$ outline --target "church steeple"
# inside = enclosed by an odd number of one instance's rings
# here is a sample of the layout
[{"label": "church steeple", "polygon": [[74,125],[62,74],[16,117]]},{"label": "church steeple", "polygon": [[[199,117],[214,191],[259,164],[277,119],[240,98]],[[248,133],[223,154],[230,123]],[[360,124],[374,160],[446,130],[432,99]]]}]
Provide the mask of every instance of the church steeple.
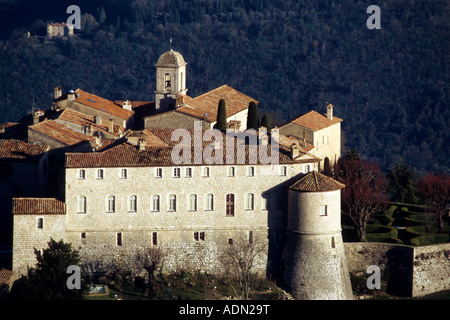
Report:
[{"label": "church steeple", "polygon": [[186,86],[186,63],[183,57],[180,53],[171,49],[162,55],[161,55],[156,65],[156,79],[155,102],[155,108],[158,110],[167,110],[174,107],[178,96],[185,95],[187,91]]}]

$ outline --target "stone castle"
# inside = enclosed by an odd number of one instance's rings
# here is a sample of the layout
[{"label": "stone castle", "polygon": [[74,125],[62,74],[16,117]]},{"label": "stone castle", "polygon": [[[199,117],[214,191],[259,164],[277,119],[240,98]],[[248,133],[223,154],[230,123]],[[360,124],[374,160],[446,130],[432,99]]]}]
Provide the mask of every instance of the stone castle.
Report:
[{"label": "stone castle", "polygon": [[[33,167],[39,162],[37,179],[46,183],[39,191],[48,197],[28,195],[13,198],[11,209],[13,216],[13,271],[20,275],[35,263],[34,248],[44,249],[50,238],[70,242],[80,253],[83,263],[118,262],[131,264],[136,253],[144,248],[157,247],[168,253],[165,263],[167,270],[192,267],[219,273],[217,259],[224,248],[242,241],[263,244],[266,250],[256,263],[256,270],[282,279],[284,287],[298,299],[353,299],[341,232],[340,192],[345,186],[318,172],[326,158],[335,162],[340,156],[341,119],[333,115],[333,105],[328,105],[325,113],[311,111],[271,130],[268,136],[279,136],[279,151],[276,163],[260,162],[261,151],[251,146],[272,146],[262,131],[246,130],[249,103],[256,100],[226,85],[194,97],[187,96],[186,79],[186,63],[180,53],[170,50],[162,55],[156,65],[156,87],[154,101],[110,101],[79,89],[63,93],[60,87],[55,88],[54,102],[50,110],[34,112],[23,132],[26,142],[14,138],[14,124],[1,125],[0,138],[10,132],[9,140],[18,142],[10,148],[45,146],[31,155],[24,154]],[[208,135],[217,120],[217,108],[220,98],[226,101],[228,130],[221,137],[233,135],[233,156],[225,160],[225,149]],[[181,141],[173,138],[177,129],[185,129],[194,142],[200,132],[201,154],[214,154],[214,163],[205,158],[196,158],[196,146],[189,141],[183,150],[192,150],[182,163],[174,163],[172,151]],[[14,165],[13,150],[9,150],[12,158],[4,157]]]}]

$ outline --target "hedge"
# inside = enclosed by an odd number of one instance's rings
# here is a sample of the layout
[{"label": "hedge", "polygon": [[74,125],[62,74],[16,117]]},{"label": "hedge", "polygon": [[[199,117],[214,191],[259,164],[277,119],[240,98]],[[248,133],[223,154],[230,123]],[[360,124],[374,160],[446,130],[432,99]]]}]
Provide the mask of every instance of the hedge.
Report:
[{"label": "hedge", "polygon": [[426,245],[442,243],[449,241],[450,237],[450,235],[448,234],[432,234],[428,235],[423,235],[413,238],[410,240],[410,244],[414,246]]}]

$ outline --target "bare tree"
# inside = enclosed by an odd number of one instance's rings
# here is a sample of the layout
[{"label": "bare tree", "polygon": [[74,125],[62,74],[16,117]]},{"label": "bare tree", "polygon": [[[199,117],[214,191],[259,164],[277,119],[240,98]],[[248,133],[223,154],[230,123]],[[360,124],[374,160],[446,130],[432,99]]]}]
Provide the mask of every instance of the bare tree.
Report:
[{"label": "bare tree", "polygon": [[439,222],[439,233],[444,233],[444,215],[446,211],[446,207],[450,200],[450,179],[448,175],[442,174],[436,175],[431,173],[426,176],[419,179],[417,187],[420,195],[423,198],[424,202],[430,206],[436,215]]},{"label": "bare tree", "polygon": [[162,266],[164,259],[164,253],[160,248],[156,247],[151,247],[153,248],[148,248],[144,249],[136,254],[136,264],[147,272],[148,278],[148,295],[151,299],[156,295],[155,287],[155,274],[158,268]]},{"label": "bare tree", "polygon": [[340,159],[335,169],[336,179],[347,186],[342,190],[342,195],[341,200],[343,213],[349,217],[358,230],[360,239],[363,240],[365,237],[367,223],[371,214],[375,213],[381,210],[386,206],[388,199],[386,195],[386,179],[380,167],[376,163],[363,161],[356,153],[356,151],[351,151],[342,159]]},{"label": "bare tree", "polygon": [[[228,284],[232,289],[238,298],[248,300],[252,282],[253,270],[259,259],[263,257],[264,253],[267,252],[267,245],[262,238],[254,238],[252,235],[250,238],[240,237],[237,239],[232,241],[223,251],[219,258],[220,263],[227,280]],[[238,283],[240,292],[239,294],[233,284],[234,283]]]}]

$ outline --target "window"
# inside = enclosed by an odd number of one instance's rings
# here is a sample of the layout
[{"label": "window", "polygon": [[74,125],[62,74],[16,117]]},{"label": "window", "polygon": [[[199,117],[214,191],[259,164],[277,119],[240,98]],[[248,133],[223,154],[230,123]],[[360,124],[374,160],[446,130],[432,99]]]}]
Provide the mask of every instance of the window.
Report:
[{"label": "window", "polygon": [[152,235],[152,245],[155,245],[156,246],[158,242],[157,239],[157,232],[153,232]]},{"label": "window", "polygon": [[202,170],[202,176],[205,177],[209,177],[209,167],[203,167]]},{"label": "window", "polygon": [[311,166],[309,165],[304,165],[304,173],[309,173],[311,170]]},{"label": "window", "polygon": [[156,168],[156,171],[155,176],[158,178],[162,178],[163,174],[162,168]]},{"label": "window", "polygon": [[188,198],[188,210],[191,211],[196,211],[197,209],[197,195],[193,194],[190,194]]},{"label": "window", "polygon": [[137,196],[135,195],[130,195],[128,198],[128,211],[131,212],[136,212],[137,210]]},{"label": "window", "polygon": [[78,172],[78,179],[83,180],[85,179],[85,171],[84,169],[80,169]]},{"label": "window", "polygon": [[173,171],[173,177],[176,178],[180,178],[180,168],[174,168]]},{"label": "window", "polygon": [[254,210],[254,195],[251,193],[247,193],[245,199],[245,210]]},{"label": "window", "polygon": [[205,241],[205,232],[194,232],[194,240],[197,241]]},{"label": "window", "polygon": [[253,244],[253,231],[249,231],[249,244]]},{"label": "window", "polygon": [[332,249],[335,249],[336,248],[335,241],[335,237],[331,237],[331,245]]},{"label": "window", "polygon": [[160,210],[160,196],[158,195],[154,195],[153,194],[152,199],[151,211],[159,212]]},{"label": "window", "polygon": [[107,198],[107,212],[115,212],[115,197],[113,195],[109,195]]},{"label": "window", "polygon": [[262,210],[266,210],[270,209],[270,194],[268,193],[266,193],[262,195]]},{"label": "window", "polygon": [[172,194],[170,195],[169,196],[169,211],[176,211],[176,195]]},{"label": "window", "polygon": [[185,171],[185,177],[188,178],[192,177],[192,168],[186,168]]},{"label": "window", "polygon": [[280,166],[279,170],[280,168],[279,175],[282,176],[286,176],[287,172],[287,167],[285,166]]},{"label": "window", "polygon": [[80,234],[80,238],[84,240],[86,239],[86,234],[87,233],[83,232]]},{"label": "window", "polygon": [[127,169],[121,169],[120,174],[120,178],[125,179],[127,178]]},{"label": "window", "polygon": [[233,239],[232,238],[228,238],[227,241],[227,242],[229,245],[233,245]]},{"label": "window", "polygon": [[230,177],[234,177],[235,175],[235,167],[229,166],[231,167],[227,167],[227,176]]},{"label": "window", "polygon": [[37,229],[43,229],[43,218],[37,218]]},{"label": "window", "polygon": [[226,216],[234,216],[234,194],[227,194],[226,197]]},{"label": "window", "polygon": [[102,169],[98,169],[97,172],[97,179],[103,179],[104,177],[104,170]]},{"label": "window", "polygon": [[116,236],[116,245],[118,246],[122,246],[122,233],[117,233]]},{"label": "window", "polygon": [[80,213],[86,213],[86,197],[82,196],[78,196],[77,199],[77,212]]},{"label": "window", "polygon": [[207,194],[205,198],[205,210],[210,211],[214,210],[214,195],[212,194]]},{"label": "window", "polygon": [[320,216],[327,216],[327,206],[325,205],[321,205],[320,208]]},{"label": "window", "polygon": [[252,166],[250,166],[246,168],[246,175],[250,177],[253,177],[255,173],[255,168]]}]

